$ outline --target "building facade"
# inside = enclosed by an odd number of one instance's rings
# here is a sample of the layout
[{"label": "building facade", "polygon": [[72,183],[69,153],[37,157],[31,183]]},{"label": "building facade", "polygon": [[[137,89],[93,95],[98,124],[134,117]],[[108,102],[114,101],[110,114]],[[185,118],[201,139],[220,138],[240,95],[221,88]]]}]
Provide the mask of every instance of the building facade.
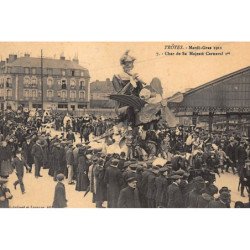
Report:
[{"label": "building facade", "polygon": [[230,126],[230,123],[237,123],[241,128],[246,123],[250,121],[250,67],[247,67],[231,73],[187,91],[188,92],[183,93],[183,101],[179,103],[169,103],[169,106],[178,117],[185,119],[189,117],[195,126],[200,119],[201,122],[208,121],[209,129],[211,132],[213,125],[222,123],[225,129],[228,130]]},{"label": "building facade", "polygon": [[78,59],[66,60],[64,56],[61,56],[60,59],[43,58],[43,67],[41,67],[41,58],[30,57],[28,53],[23,57],[17,57],[17,55],[9,55],[5,62],[0,62],[0,95],[1,109],[5,108],[8,106],[15,110],[20,105],[30,108],[42,108],[42,91],[43,93],[43,104],[44,109],[63,110],[79,110],[88,108],[90,102],[89,79],[90,81],[89,71],[85,68],[79,65]]},{"label": "building facade", "polygon": [[111,109],[115,107],[115,101],[111,100],[109,97],[109,95],[115,92],[113,87],[113,83],[111,82],[109,78],[107,78],[106,81],[102,81],[96,80],[95,82],[91,82],[90,85],[90,107],[92,108],[107,109]]}]

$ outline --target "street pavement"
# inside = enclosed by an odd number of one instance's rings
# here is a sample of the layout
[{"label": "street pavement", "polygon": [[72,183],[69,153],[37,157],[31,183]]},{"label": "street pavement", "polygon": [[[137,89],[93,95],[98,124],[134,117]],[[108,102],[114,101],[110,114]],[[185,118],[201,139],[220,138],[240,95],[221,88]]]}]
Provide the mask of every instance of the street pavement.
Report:
[{"label": "street pavement", "polygon": [[[13,199],[9,201],[12,208],[50,208],[52,205],[54,193],[56,182],[54,182],[52,177],[48,175],[48,169],[41,169],[41,174],[43,177],[36,179],[34,176],[34,168],[32,173],[26,173],[24,176],[24,182],[26,193],[24,194],[21,193],[20,186],[18,185],[15,191],[13,184],[17,178],[14,172],[9,178],[8,186],[13,194]],[[94,208],[95,204],[92,201],[92,194],[88,193],[84,198],[84,192],[80,192],[75,190],[75,185],[68,185],[67,180],[63,180],[66,188],[66,195],[68,202],[68,208]],[[229,187],[231,189],[232,201],[231,207],[233,207],[235,201],[247,202],[248,198],[241,197],[238,188],[238,183],[239,177],[230,173],[223,173],[220,177],[216,176],[216,184],[218,188],[225,186]],[[119,146],[117,141],[112,147],[106,148],[107,152],[115,150],[120,152]],[[100,143],[94,142],[89,145],[96,147],[103,147],[103,139]],[[57,131],[50,130],[52,136],[61,133]],[[76,142],[80,141],[78,134],[76,137]],[[247,197],[247,193],[245,190],[245,194]],[[106,203],[103,204],[106,206]]]}]

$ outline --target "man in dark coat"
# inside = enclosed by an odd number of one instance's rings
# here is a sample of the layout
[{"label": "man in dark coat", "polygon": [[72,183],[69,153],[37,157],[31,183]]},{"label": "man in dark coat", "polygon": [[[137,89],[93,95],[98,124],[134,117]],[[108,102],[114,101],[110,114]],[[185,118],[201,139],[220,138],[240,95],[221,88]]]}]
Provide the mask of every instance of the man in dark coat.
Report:
[{"label": "man in dark coat", "polygon": [[229,208],[228,204],[232,203],[231,202],[231,196],[229,192],[221,192],[221,193],[218,199],[210,201],[208,207],[211,208]]},{"label": "man in dark coat", "polygon": [[198,206],[198,199],[205,187],[205,183],[204,179],[200,176],[198,176],[193,180],[194,182],[194,186],[193,190],[190,191],[188,195],[188,199],[187,204],[186,204],[188,208],[197,208]]},{"label": "man in dark coat", "polygon": [[18,180],[15,181],[14,184],[13,183],[15,189],[18,184],[20,184],[20,187],[23,195],[25,193],[25,189],[23,181],[24,171],[24,167],[27,167],[29,171],[29,168],[24,160],[21,155],[21,151],[18,151],[16,154],[15,159],[14,157],[13,162],[12,164],[16,172],[16,173]]},{"label": "man in dark coat", "polygon": [[0,208],[9,208],[9,200],[12,199],[13,196],[11,195],[10,191],[7,187],[6,184],[8,181],[9,180],[0,177]]},{"label": "man in dark coat", "polygon": [[245,162],[247,158],[247,153],[245,147],[245,141],[243,140],[241,140],[239,146],[236,147],[235,154],[235,158],[237,166],[238,172],[239,173],[241,172],[243,167],[245,166]]},{"label": "man in dark coat", "polygon": [[148,176],[151,174],[150,165],[148,165],[147,170],[146,168],[142,174],[142,178],[140,188],[141,207],[143,208],[147,208],[148,206],[147,199],[148,183]]},{"label": "man in dark coat", "polygon": [[69,130],[69,132],[66,136],[67,140],[72,142],[73,143],[76,141],[74,133],[73,134],[72,130]]},{"label": "man in dark coat", "polygon": [[33,145],[31,153],[34,158],[35,168],[35,176],[36,178],[41,177],[43,176],[40,174],[40,170],[43,165],[44,155],[43,149],[41,144],[41,140],[37,140],[37,142]]},{"label": "man in dark coat", "polygon": [[54,198],[52,206],[54,208],[63,208],[67,207],[67,202],[66,195],[65,186],[62,182],[64,178],[64,175],[62,174],[58,174],[57,177],[58,183],[56,185],[55,189]]},{"label": "man in dark coat", "polygon": [[60,145],[57,141],[55,144],[54,142],[54,145],[52,149],[52,169],[54,170],[50,172],[53,172],[54,181],[56,181],[56,177],[59,173],[60,169]]},{"label": "man in dark coat", "polygon": [[153,166],[151,172],[148,177],[148,188],[147,193],[148,207],[151,208],[155,208],[156,206],[156,200],[155,202],[156,194],[156,185],[155,181],[158,173],[159,173],[159,167],[157,166]]},{"label": "man in dark coat", "polygon": [[127,184],[129,185],[125,188],[121,190],[118,201],[118,207],[121,208],[141,208],[140,203],[138,190],[136,186],[136,184],[137,182],[135,177],[131,177],[127,179]]},{"label": "man in dark coat", "polygon": [[226,172],[228,172],[229,167],[231,166],[233,173],[235,173],[235,169],[236,161],[235,157],[236,155],[236,149],[235,145],[234,140],[232,137],[230,140],[230,143],[227,145],[225,153],[226,153],[226,154],[229,158],[228,164],[226,168]]},{"label": "man in dark coat", "polygon": [[183,198],[180,187],[179,187],[181,180],[182,177],[179,175],[173,175],[171,178],[174,180],[172,184],[169,185],[167,193],[168,200],[167,207],[170,208],[182,208],[184,205]]},{"label": "man in dark coat", "polygon": [[113,159],[111,165],[107,167],[105,174],[104,180],[107,185],[107,198],[108,208],[117,208],[117,205],[120,192],[123,181],[122,178],[122,174],[118,167],[119,160],[117,159]]},{"label": "man in dark coat", "polygon": [[29,136],[23,144],[22,147],[23,152],[22,150],[22,153],[25,161],[29,167],[29,171],[27,168],[28,171],[27,172],[31,173],[32,169],[32,165],[34,162],[34,161],[33,157],[31,153],[32,147],[34,144],[30,139],[30,138]]},{"label": "man in dark coat", "polygon": [[156,193],[155,197],[156,203],[156,207],[161,208],[165,206],[166,201],[166,197],[165,188],[167,185],[167,180],[164,174],[167,170],[167,168],[166,167],[162,167],[161,169],[160,167],[159,173],[160,175],[155,179]]}]

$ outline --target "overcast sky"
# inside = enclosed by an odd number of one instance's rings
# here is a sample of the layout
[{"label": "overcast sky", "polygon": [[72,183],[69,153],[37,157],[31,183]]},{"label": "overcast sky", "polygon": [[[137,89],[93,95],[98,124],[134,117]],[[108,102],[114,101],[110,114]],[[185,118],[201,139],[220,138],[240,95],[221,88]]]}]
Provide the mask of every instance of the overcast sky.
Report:
[{"label": "overcast sky", "polygon": [[[196,43],[186,42],[172,43],[174,42],[154,43],[111,43],[107,42],[97,43],[64,43],[60,42],[56,43],[21,43],[0,43],[0,57],[4,60],[11,53],[17,54],[22,57],[26,51],[34,57],[40,56],[40,50],[43,49],[43,53],[45,57],[59,58],[62,52],[67,59],[72,59],[77,54],[81,65],[90,71],[91,81],[100,80],[104,80],[107,78],[112,78],[113,74],[121,72],[119,60],[122,55],[127,49],[131,51],[130,54],[136,58],[134,71],[146,82],[150,82],[153,77],[157,77],[161,79],[164,90],[164,95],[168,96],[176,92],[195,87],[199,85],[224,75],[245,67],[250,66],[250,43],[206,43],[202,42]],[[215,56],[165,55],[164,52],[171,52],[176,53],[177,51],[181,52],[224,52],[223,56]],[[222,50],[207,49],[203,50],[190,50],[188,46],[203,46],[210,47],[217,46],[222,47]],[[183,45],[183,49],[177,50],[165,49],[166,45],[173,45]],[[229,52],[231,54],[224,55]]]}]

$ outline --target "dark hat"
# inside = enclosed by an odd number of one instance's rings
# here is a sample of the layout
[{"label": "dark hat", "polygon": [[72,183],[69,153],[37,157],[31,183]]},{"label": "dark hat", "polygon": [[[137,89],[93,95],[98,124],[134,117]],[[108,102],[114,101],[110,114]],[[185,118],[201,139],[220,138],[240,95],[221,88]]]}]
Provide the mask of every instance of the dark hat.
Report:
[{"label": "dark hat", "polygon": [[168,170],[170,169],[166,166],[163,167],[158,170],[160,171],[158,172],[163,173],[167,171]]},{"label": "dark hat", "polygon": [[120,156],[125,157],[126,156],[125,152],[121,152],[120,155]]},{"label": "dark hat", "polygon": [[235,206],[233,207],[238,208],[245,208],[245,207],[244,203],[240,201],[236,201],[235,204]]},{"label": "dark hat", "polygon": [[136,181],[136,177],[132,176],[133,177],[130,177],[126,179],[127,183],[129,183],[133,181]]},{"label": "dark hat", "polygon": [[179,175],[173,175],[172,174],[171,179],[176,180],[181,179],[183,177]]},{"label": "dark hat", "polygon": [[97,162],[99,159],[97,156],[93,156],[91,159],[93,162]]},{"label": "dark hat", "polygon": [[195,177],[193,180],[195,183],[201,183],[205,182],[203,178],[200,176]]},{"label": "dark hat", "polygon": [[224,200],[228,200],[231,196],[232,195],[228,192],[221,192],[220,195],[220,199]]},{"label": "dark hat", "polygon": [[185,171],[181,169],[180,169],[176,171],[175,172],[176,175],[181,175],[182,177],[185,173]]},{"label": "dark hat", "polygon": [[222,187],[219,191],[220,195],[222,192],[228,192],[228,193],[232,191],[227,187],[223,186],[225,187]]},{"label": "dark hat", "polygon": [[114,165],[118,165],[119,161],[118,159],[112,159],[112,164]]},{"label": "dark hat", "polygon": [[133,164],[135,163],[129,165],[129,166],[131,170],[136,170],[138,166],[138,164]]},{"label": "dark hat", "polygon": [[126,161],[125,160],[124,165],[125,168],[131,165],[133,163],[130,161]]},{"label": "dark hat", "polygon": [[104,160],[103,159],[99,159],[98,162],[99,166],[100,165],[104,164]]},{"label": "dark hat", "polygon": [[8,182],[8,179],[7,179],[0,177],[0,184],[3,184]]},{"label": "dark hat", "polygon": [[56,177],[58,181],[62,181],[64,179],[64,175],[60,173],[60,175],[59,173]]},{"label": "dark hat", "polygon": [[81,147],[83,145],[81,143],[77,143],[76,146],[77,147]]}]

